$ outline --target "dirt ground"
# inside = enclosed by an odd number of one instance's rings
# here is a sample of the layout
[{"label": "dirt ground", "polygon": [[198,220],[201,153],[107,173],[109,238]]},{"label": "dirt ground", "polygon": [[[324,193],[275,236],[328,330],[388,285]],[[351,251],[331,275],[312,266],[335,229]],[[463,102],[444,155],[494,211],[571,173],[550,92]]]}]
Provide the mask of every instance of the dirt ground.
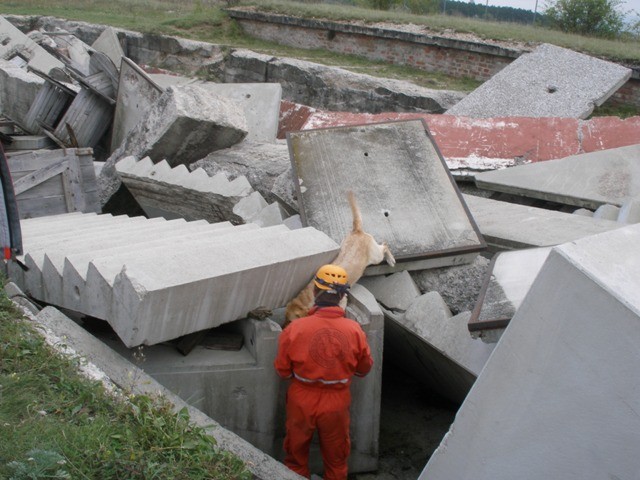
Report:
[{"label": "dirt ground", "polygon": [[378,472],[372,473],[349,475],[349,480],[416,480],[433,452],[438,446],[454,419],[458,406],[444,399],[423,386],[393,365],[385,362],[382,375],[381,420],[379,443],[380,448]]}]

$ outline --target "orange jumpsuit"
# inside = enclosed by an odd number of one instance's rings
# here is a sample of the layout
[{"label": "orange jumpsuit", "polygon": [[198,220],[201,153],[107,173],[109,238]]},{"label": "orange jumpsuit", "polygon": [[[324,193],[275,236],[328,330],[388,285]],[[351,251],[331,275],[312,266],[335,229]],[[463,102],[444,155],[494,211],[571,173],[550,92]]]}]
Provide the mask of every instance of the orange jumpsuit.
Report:
[{"label": "orange jumpsuit", "polygon": [[349,425],[350,421],[349,408],[351,401],[350,384],[353,375],[364,376],[370,371],[373,361],[365,333],[356,321],[344,318],[344,310],[336,306],[311,308],[310,316],[295,320],[280,335],[275,367],[281,378],[292,378],[287,394],[286,411],[287,415],[284,448],[286,454],[284,463],[292,470],[308,478],[310,474],[308,463],[310,442],[317,429],[323,459],[325,480],[347,480],[347,461],[350,451]]}]

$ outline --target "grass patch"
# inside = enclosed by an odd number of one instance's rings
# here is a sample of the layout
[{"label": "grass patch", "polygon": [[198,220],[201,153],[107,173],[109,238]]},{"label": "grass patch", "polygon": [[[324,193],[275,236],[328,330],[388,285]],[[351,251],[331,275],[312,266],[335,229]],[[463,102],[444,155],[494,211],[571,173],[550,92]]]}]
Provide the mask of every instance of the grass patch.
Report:
[{"label": "grass patch", "polygon": [[148,479],[160,478],[183,479],[251,479],[251,475],[239,459],[219,449],[203,429],[191,424],[186,408],[176,414],[167,402],[145,396],[137,396],[117,398],[105,391],[101,383],[89,380],[77,374],[79,361],[60,355],[46,344],[43,338],[20,313],[2,291],[0,295],[0,478],[27,479],[53,478]]}]

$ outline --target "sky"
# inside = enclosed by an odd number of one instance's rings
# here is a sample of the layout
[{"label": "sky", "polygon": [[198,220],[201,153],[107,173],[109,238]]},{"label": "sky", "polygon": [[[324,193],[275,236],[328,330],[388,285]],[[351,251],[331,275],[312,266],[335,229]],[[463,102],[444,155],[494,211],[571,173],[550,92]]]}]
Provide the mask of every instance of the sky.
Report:
[{"label": "sky", "polygon": [[[536,0],[488,0],[490,6],[506,6],[540,12],[544,11],[546,0],[538,0],[537,11],[536,8]],[[640,0],[624,0],[617,9],[623,11],[634,10],[640,14]],[[475,4],[486,4],[486,0],[475,0]]]}]

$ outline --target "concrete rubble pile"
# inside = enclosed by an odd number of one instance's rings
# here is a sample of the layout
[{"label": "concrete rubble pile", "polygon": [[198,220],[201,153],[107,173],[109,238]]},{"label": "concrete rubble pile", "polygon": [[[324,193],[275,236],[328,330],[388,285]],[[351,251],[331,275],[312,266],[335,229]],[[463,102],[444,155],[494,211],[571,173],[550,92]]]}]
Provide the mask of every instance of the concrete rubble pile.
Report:
[{"label": "concrete rubble pile", "polygon": [[[23,34],[0,16],[0,31],[22,46],[0,51],[2,129],[23,221],[25,270],[10,261],[8,275],[32,299],[70,311],[90,331],[93,318],[113,329],[93,334],[111,349],[134,361],[138,346],[145,345],[145,373],[268,455],[282,459],[283,390],[272,368],[286,303],[306,284],[318,265],[332,261],[353,224],[346,191],[354,191],[365,231],[391,248],[397,265],[371,265],[352,289],[347,314],[361,323],[371,343],[376,368],[366,379],[353,385],[351,473],[368,472],[378,468],[382,353],[421,383],[462,407],[452,427],[420,478],[514,478],[525,469],[537,478],[586,472],[595,451],[612,459],[595,467],[622,479],[640,467],[625,446],[637,444],[631,378],[637,349],[618,346],[634,336],[633,323],[637,318],[637,243],[640,206],[637,165],[640,155],[640,121],[582,120],[630,77],[627,69],[547,44],[520,58],[465,98],[443,91],[437,105],[386,113],[373,97],[369,114],[358,103],[374,80],[360,77],[346,96],[331,96],[335,86],[352,78],[346,72],[321,70],[314,65],[235,49],[228,57],[227,80],[252,83],[222,84],[148,71],[126,56],[121,33],[104,28],[90,45],[64,30]],[[353,112],[325,112],[296,103],[313,94],[295,96],[297,82],[313,75],[312,91],[322,108],[349,109]],[[606,401],[621,405],[608,422],[580,421],[606,409]],[[527,97],[514,79],[536,76]],[[519,442],[536,445],[529,455],[510,447]],[[508,86],[510,102],[508,106],[494,102]],[[39,201],[56,197],[55,209],[39,207]],[[403,99],[410,87],[388,83]],[[322,470],[314,443],[313,470]],[[90,118],[80,121],[80,110],[89,108]],[[91,164],[94,151],[105,161]],[[52,193],[54,181],[65,188]]]}]

